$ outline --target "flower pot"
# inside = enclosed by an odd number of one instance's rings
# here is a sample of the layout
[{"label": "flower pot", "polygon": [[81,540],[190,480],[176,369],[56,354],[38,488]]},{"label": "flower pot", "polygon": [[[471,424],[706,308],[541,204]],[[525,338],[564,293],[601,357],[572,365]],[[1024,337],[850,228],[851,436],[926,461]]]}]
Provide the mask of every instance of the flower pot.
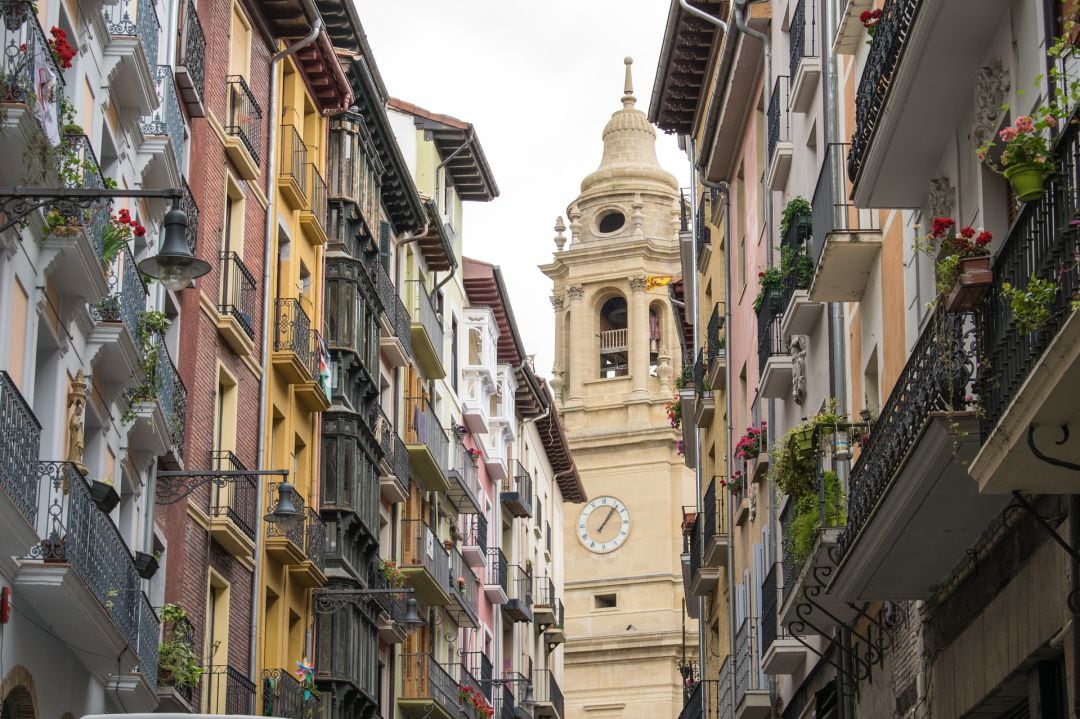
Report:
[{"label": "flower pot", "polygon": [[828,444],[835,460],[849,460],[851,457],[851,447],[850,434],[845,431],[838,431],[831,434],[828,439]]},{"label": "flower pot", "polygon": [[455,545],[452,540],[444,540],[443,543],[444,548],[448,551],[454,549]]},{"label": "flower pot", "polygon": [[963,258],[960,262],[960,270],[956,281],[946,299],[946,311],[954,313],[968,311],[975,309],[991,286],[993,278],[989,256]]},{"label": "flower pot", "polygon": [[103,513],[108,514],[118,505],[120,498],[114,487],[110,484],[96,480],[93,480],[91,484],[91,498],[94,503]]},{"label": "flower pot", "polygon": [[151,579],[156,573],[159,567],[157,559],[151,554],[140,552],[135,552],[135,568],[140,577],[147,580]]},{"label": "flower pot", "polygon": [[1037,163],[1022,163],[1006,167],[1003,174],[1010,183],[1019,200],[1027,202],[1041,198],[1045,192],[1044,183],[1045,166]]}]

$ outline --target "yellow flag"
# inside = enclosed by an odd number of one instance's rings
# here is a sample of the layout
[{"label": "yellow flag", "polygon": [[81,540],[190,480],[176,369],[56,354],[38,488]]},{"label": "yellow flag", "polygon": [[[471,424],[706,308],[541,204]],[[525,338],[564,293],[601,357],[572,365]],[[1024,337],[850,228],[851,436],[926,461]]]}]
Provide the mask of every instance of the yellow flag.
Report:
[{"label": "yellow flag", "polygon": [[672,276],[647,276],[646,278],[645,289],[648,291],[660,287],[669,285],[674,279]]}]

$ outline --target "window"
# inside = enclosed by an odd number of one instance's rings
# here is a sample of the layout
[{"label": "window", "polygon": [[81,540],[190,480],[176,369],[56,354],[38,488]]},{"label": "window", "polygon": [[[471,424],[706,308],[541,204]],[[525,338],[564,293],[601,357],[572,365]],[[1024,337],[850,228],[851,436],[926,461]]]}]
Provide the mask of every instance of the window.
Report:
[{"label": "window", "polygon": [[600,360],[600,378],[610,378],[628,375],[628,357],[627,302],[622,296],[616,296],[606,301],[601,308],[599,322]]},{"label": "window", "polygon": [[594,595],[594,609],[600,610],[605,609],[613,609],[617,608],[617,594],[613,593],[608,594],[598,594]]},{"label": "window", "polygon": [[598,220],[598,231],[603,234],[607,234],[615,232],[622,228],[625,223],[625,216],[617,210],[604,213]]},{"label": "window", "polygon": [[737,230],[739,234],[738,250],[734,259],[737,270],[739,292],[745,291],[746,281],[746,262],[745,241],[747,222],[747,203],[745,178],[742,165],[740,165],[737,175],[736,194]]},{"label": "window", "polygon": [[[215,665],[223,665],[228,663],[229,651],[229,584],[211,571],[208,590],[206,610],[206,641],[204,654],[208,664]],[[209,713],[216,714],[226,711],[227,701],[225,682],[221,682],[204,698],[205,710]]]},{"label": "window", "polygon": [[230,33],[229,75],[240,75],[246,79],[249,75],[251,32],[251,27],[239,3],[234,3],[232,7],[232,13]]},{"label": "window", "polygon": [[450,370],[451,382],[452,388],[456,394],[458,390],[459,348],[459,344],[458,340],[459,332],[458,320],[456,315],[452,315],[451,326],[451,366]]}]

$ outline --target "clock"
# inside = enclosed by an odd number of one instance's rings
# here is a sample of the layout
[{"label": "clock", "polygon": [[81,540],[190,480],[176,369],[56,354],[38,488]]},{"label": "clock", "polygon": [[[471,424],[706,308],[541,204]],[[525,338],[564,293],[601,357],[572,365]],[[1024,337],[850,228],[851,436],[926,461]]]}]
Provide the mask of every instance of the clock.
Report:
[{"label": "clock", "polygon": [[577,536],[586,549],[598,554],[609,553],[619,548],[627,540],[630,530],[630,513],[626,505],[616,498],[604,496],[593,499],[583,508],[579,517],[576,529]]}]

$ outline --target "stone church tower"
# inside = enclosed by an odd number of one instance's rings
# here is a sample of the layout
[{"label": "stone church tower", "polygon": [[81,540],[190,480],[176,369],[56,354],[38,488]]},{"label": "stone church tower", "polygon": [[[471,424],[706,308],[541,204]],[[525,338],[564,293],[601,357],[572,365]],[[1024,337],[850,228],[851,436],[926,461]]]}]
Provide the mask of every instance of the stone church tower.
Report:
[{"label": "stone church tower", "polygon": [[685,467],[664,407],[676,392],[673,379],[681,369],[680,332],[665,285],[649,278],[673,277],[680,272],[678,182],[657,163],[654,130],[635,103],[628,57],[622,106],[604,127],[601,166],[582,181],[580,195],[568,206],[569,246],[561,217],[556,226],[554,261],[540,268],[554,283],[552,302],[556,316],[556,344],[552,383],[589,502],[564,517],[566,627],[568,640],[565,651],[566,719],[677,717],[682,707],[682,681],[676,661],[696,654],[697,626],[683,627],[680,526],[683,506],[694,504],[693,473]]}]

